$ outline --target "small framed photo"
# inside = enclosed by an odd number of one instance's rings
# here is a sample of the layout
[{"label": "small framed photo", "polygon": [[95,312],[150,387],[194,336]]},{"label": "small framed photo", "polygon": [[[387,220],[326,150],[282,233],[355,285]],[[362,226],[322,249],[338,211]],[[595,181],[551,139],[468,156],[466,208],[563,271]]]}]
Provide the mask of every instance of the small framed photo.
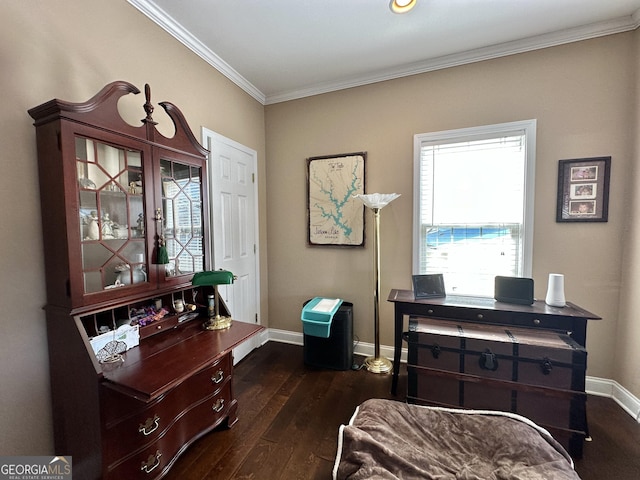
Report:
[{"label": "small framed photo", "polygon": [[413,275],[413,286],[414,296],[416,299],[435,298],[446,297],[443,275],[441,274],[429,274],[427,275]]},{"label": "small framed photo", "polygon": [[608,222],[609,183],[610,175],[611,157],[596,157],[592,158],[559,160],[556,222]]}]

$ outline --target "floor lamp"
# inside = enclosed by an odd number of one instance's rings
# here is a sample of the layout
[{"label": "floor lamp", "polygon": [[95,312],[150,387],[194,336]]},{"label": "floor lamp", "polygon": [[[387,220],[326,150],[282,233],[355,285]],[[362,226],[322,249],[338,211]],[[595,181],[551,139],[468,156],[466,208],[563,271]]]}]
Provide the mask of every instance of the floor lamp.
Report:
[{"label": "floor lamp", "polygon": [[367,357],[364,362],[364,365],[367,370],[374,373],[389,373],[392,369],[392,362],[386,358],[380,356],[380,346],[379,309],[380,287],[380,210],[401,195],[395,193],[387,194],[373,193],[375,194],[362,194],[354,196],[363,202],[365,206],[371,209],[374,215],[374,281],[375,285],[374,296],[374,334],[375,340],[373,357]]}]

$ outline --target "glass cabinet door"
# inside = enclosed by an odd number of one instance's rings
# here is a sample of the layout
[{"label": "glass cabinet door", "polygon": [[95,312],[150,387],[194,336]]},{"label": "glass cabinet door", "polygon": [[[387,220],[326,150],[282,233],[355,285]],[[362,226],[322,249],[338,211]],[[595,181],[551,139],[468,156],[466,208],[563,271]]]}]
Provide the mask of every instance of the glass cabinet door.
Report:
[{"label": "glass cabinet door", "polygon": [[172,277],[190,274],[204,270],[204,252],[202,168],[168,159],[161,159],[160,164],[162,206],[163,210],[162,215],[163,225],[161,231],[163,236],[160,240],[166,247],[168,262],[165,266],[165,277]]},{"label": "glass cabinet door", "polygon": [[77,135],[75,139],[76,168],[79,197],[80,232],[84,294],[100,292],[107,289],[138,284],[147,283],[147,251],[144,203],[143,164],[142,152],[121,147],[114,146]]}]

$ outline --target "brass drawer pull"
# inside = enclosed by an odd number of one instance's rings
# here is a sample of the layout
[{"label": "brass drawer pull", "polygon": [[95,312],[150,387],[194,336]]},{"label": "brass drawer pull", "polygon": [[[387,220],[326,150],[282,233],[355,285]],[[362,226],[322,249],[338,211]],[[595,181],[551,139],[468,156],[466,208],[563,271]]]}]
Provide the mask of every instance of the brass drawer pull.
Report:
[{"label": "brass drawer pull", "polygon": [[156,453],[149,456],[146,462],[143,461],[141,465],[141,471],[146,473],[150,473],[160,465],[160,458],[162,455],[159,450]]},{"label": "brass drawer pull", "polygon": [[154,432],[159,426],[159,422],[160,418],[156,415],[152,418],[148,418],[144,424],[140,424],[139,428],[139,432],[146,436],[147,436]]},{"label": "brass drawer pull", "polygon": [[217,413],[221,412],[224,408],[224,399],[220,398],[221,399],[217,399],[215,404],[212,406],[212,410],[216,413]]},{"label": "brass drawer pull", "polygon": [[215,374],[215,375],[211,377],[211,381],[216,384],[221,383],[224,378],[224,373],[222,370],[218,370]]}]

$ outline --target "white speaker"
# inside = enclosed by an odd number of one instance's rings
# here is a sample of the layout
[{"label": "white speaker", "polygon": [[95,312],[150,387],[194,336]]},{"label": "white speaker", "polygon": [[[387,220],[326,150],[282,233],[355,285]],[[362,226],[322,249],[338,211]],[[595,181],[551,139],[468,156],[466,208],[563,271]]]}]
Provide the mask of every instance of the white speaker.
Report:
[{"label": "white speaker", "polygon": [[564,290],[564,275],[560,274],[551,273],[549,275],[548,288],[545,300],[545,303],[551,306],[558,307],[564,307],[566,304]]}]

